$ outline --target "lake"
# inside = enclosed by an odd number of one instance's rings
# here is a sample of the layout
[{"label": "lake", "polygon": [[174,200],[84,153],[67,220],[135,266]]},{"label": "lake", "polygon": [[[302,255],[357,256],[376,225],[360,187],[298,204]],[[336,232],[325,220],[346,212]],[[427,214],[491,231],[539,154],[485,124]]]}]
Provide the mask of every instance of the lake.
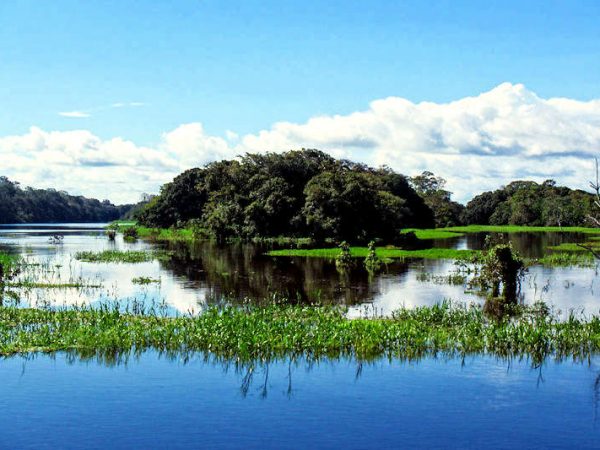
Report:
[{"label": "lake", "polygon": [[[363,362],[350,358],[310,360],[303,358],[246,363],[220,359],[211,354],[170,354],[152,350],[138,353],[100,354],[84,358],[72,352],[33,353],[0,360],[0,420],[5,424],[0,435],[0,448],[278,448],[597,448],[600,435],[600,354],[582,361],[548,359],[537,365],[527,358],[507,359],[485,354],[462,357],[438,355],[410,361],[394,358]],[[294,302],[324,301],[349,305],[351,315],[386,314],[401,306],[429,305],[444,300],[483,302],[463,285],[442,284],[435,280],[455,271],[452,261],[420,261],[390,263],[383,273],[372,278],[357,266],[346,280],[341,279],[332,261],[298,258],[277,258],[264,255],[268,248],[243,244],[221,247],[207,242],[192,244],[108,241],[100,224],[0,226],[0,249],[21,255],[29,263],[28,274],[49,282],[85,281],[91,287],[55,289],[17,288],[17,298],[4,300],[23,306],[45,307],[117,302],[125,307],[160,307],[165,314],[195,313],[225,298],[232,302],[261,299],[275,291],[285,293]],[[595,268],[553,268],[533,266],[523,282],[523,302],[542,299],[563,310],[598,311],[597,272]],[[169,250],[171,259],[137,264],[100,264],[80,262],[73,257],[80,250]],[[582,236],[536,235],[511,235],[514,244],[524,256],[539,256],[545,246],[578,240]],[[482,235],[469,235],[431,244],[461,248],[482,248]],[[140,275],[161,281],[140,286],[131,281]],[[61,245],[48,242],[53,234],[65,235]]]},{"label": "lake", "polygon": [[[283,295],[291,301],[308,303],[323,302],[349,305],[349,316],[389,314],[400,307],[431,305],[444,300],[482,303],[482,298],[464,283],[453,285],[444,280],[458,269],[453,262],[446,260],[430,260],[398,261],[388,264],[380,274],[370,277],[359,261],[348,277],[340,277],[333,261],[313,258],[272,257],[265,254],[269,247],[246,244],[219,246],[211,242],[153,244],[140,240],[133,243],[124,242],[121,236],[110,242],[103,233],[103,224],[34,224],[0,227],[0,249],[22,255],[34,268],[35,276],[50,282],[83,281],[98,288],[62,289],[20,289],[17,294],[21,306],[66,306],[85,303],[116,302],[125,305],[159,306],[168,314],[197,313],[207,305],[223,301],[263,300],[275,293]],[[600,284],[598,268],[554,268],[537,265],[530,268],[522,284],[521,301],[528,303],[543,300],[565,316],[571,310],[598,313],[600,309]],[[168,260],[134,264],[99,264],[76,261],[74,254],[80,251],[100,251],[106,249],[129,250],[167,249],[172,255]],[[571,233],[518,233],[508,235],[515,248],[525,257],[540,257],[547,246],[584,240],[584,236]],[[485,234],[475,234],[429,242],[431,246],[473,249],[482,249]],[[161,281],[140,286],[131,281],[138,276]],[[49,237],[55,234],[65,235],[62,244],[50,244]]]},{"label": "lake", "polygon": [[353,360],[285,361],[241,367],[232,362],[215,361],[205,354],[186,358],[163,355],[150,351],[140,355],[111,360],[82,360],[64,353],[5,359],[0,364],[1,421],[0,448],[199,448],[460,448],[597,448],[600,429],[598,416],[600,361],[597,357],[585,364],[548,362],[536,369],[526,360],[507,361],[487,356],[458,359],[430,358],[411,362],[394,360],[360,364]]}]

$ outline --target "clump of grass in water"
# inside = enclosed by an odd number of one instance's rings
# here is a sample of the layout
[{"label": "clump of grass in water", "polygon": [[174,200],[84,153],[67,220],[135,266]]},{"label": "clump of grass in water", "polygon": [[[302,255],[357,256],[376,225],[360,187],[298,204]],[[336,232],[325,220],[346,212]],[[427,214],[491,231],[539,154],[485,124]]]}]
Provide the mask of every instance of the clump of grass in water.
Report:
[{"label": "clump of grass in water", "polygon": [[161,284],[161,279],[155,279],[148,277],[137,277],[132,279],[132,284],[146,285],[154,283],[157,284]]},{"label": "clump of grass in water", "polygon": [[600,350],[600,317],[594,316],[584,319],[573,315],[565,322],[558,321],[542,306],[527,307],[516,305],[512,307],[519,315],[495,319],[486,316],[480,306],[473,305],[468,307],[444,303],[437,306],[398,310],[391,318],[347,319],[344,309],[335,307],[313,307],[273,304],[263,307],[210,307],[202,315],[170,318],[154,314],[124,314],[117,306],[83,307],[70,310],[41,310],[0,307],[0,355],[38,351],[53,351],[72,350],[87,354],[107,352],[142,351],[149,348],[175,352],[204,351],[214,355],[242,360],[265,360],[292,355],[310,358],[349,356],[364,359],[383,357],[418,358],[429,355],[457,355],[488,353],[506,357],[530,355],[535,363],[547,357],[583,359]]},{"label": "clump of grass in water", "polygon": [[75,259],[83,262],[102,263],[140,263],[147,262],[158,259],[161,260],[168,259],[170,255],[166,252],[162,251],[136,251],[130,250],[126,251],[110,250],[106,250],[101,252],[84,251],[75,253]]},{"label": "clump of grass in water", "polygon": [[[377,247],[376,252],[377,256],[383,259],[400,259],[413,258],[436,259],[448,259],[465,260],[480,252],[473,250],[442,248],[436,248],[416,250],[408,250],[392,247]],[[267,254],[271,256],[300,257],[310,257],[335,259],[340,252],[338,248],[324,248],[320,249],[291,249],[271,250]],[[369,250],[367,247],[350,247],[350,256],[353,258],[364,258],[368,256]]]}]

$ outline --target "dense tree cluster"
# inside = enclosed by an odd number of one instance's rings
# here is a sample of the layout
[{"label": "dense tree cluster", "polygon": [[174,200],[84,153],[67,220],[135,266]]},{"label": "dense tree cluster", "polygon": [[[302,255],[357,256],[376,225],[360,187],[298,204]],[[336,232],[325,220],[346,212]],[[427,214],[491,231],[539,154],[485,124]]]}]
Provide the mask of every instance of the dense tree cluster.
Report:
[{"label": "dense tree cluster", "polygon": [[444,189],[447,180],[440,177],[436,177],[432,172],[425,171],[420,175],[410,178],[410,183],[434,213],[435,227],[445,227],[461,225],[462,221],[461,216],[465,207],[461,204],[451,200],[451,192]]},{"label": "dense tree cluster", "polygon": [[378,238],[391,242],[397,240],[401,229],[407,227],[432,227],[434,223],[432,211],[410,185],[406,177],[386,168],[375,169],[345,160],[337,160],[318,150],[302,150],[276,154],[248,154],[238,160],[216,162],[184,172],[162,188],[160,195],[152,199],[138,215],[138,219],[147,226],[158,227],[177,226],[192,223],[208,230],[220,241],[232,236],[251,237],[296,236],[310,236],[318,240],[329,238],[357,242]]},{"label": "dense tree cluster", "polygon": [[108,222],[119,218],[128,211],[131,205],[115,206],[107,200],[101,201],[94,199],[90,199],[80,196],[71,196],[64,192],[48,189],[21,188],[18,183],[11,181],[5,177],[0,177],[0,223],[39,223],[46,222],[50,223],[65,222]]},{"label": "dense tree cluster", "polygon": [[566,187],[559,186],[552,180],[547,180],[541,184],[531,181],[515,181],[498,190],[485,192],[475,197],[467,204],[462,216],[463,221],[468,224],[493,225],[565,226],[590,226],[589,218],[594,212],[594,198],[592,194],[579,190],[573,190]]}]

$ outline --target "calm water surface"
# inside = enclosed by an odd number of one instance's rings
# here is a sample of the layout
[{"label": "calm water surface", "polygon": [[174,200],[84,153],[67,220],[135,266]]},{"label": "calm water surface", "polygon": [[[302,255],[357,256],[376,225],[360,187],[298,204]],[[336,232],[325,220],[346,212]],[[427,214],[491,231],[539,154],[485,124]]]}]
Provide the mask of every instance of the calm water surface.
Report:
[{"label": "calm water surface", "polygon": [[[456,271],[457,267],[450,261],[420,260],[390,263],[381,274],[370,278],[359,263],[347,278],[340,277],[333,262],[323,259],[272,257],[265,255],[266,247],[238,244],[221,247],[211,242],[154,244],[140,240],[134,243],[126,243],[119,237],[113,243],[104,236],[102,224],[35,224],[0,227],[0,248],[20,254],[33,264],[35,276],[49,282],[83,281],[102,288],[70,289],[19,289],[18,294],[21,305],[53,305],[58,306],[109,301],[124,304],[161,305],[169,314],[197,312],[207,305],[223,299],[263,299],[275,292],[284,294],[295,302],[331,302],[350,305],[350,315],[373,314],[388,314],[402,306],[430,305],[446,300],[465,302],[482,302],[481,298],[465,285],[451,285],[439,280]],[[597,268],[554,268],[535,266],[529,269],[522,287],[522,296],[525,303],[543,300],[565,314],[572,309],[593,313],[600,312],[600,282]],[[170,260],[136,264],[99,264],[78,262],[73,256],[79,251],[113,249],[126,250],[151,250],[157,248],[166,249],[174,254]],[[543,233],[527,234],[510,234],[514,247],[525,257],[540,257],[547,246],[583,240],[585,236],[574,234]],[[467,235],[462,237],[431,242],[432,246],[474,249],[482,248],[485,235]],[[141,276],[161,281],[143,286],[132,283],[132,279]],[[58,233],[64,235],[63,244],[49,244],[49,237]]]},{"label": "calm water surface", "polygon": [[470,357],[465,360],[428,358],[418,362],[388,361],[361,364],[347,360],[312,363],[281,361],[249,368],[207,360],[201,354],[184,362],[181,358],[170,358],[149,352],[125,362],[109,364],[93,360],[85,362],[62,353],[53,356],[39,355],[28,359],[10,358],[0,362],[0,420],[3,424],[0,442],[1,448],[278,448],[598,448],[600,433],[597,380],[600,374],[600,361],[596,357],[586,364],[549,362],[533,369],[528,361],[508,361],[487,357]]},{"label": "calm water surface", "polygon": [[[138,355],[86,359],[66,353],[0,359],[0,448],[303,448],[597,448],[600,436],[600,355],[584,363],[547,361],[536,368],[526,359],[510,361],[484,355],[458,358],[430,357],[417,361],[383,360],[361,363],[355,360],[283,361],[242,366],[206,355],[166,355],[151,351]],[[195,312],[224,296],[236,299],[262,298],[274,291],[287,293],[294,301],[326,300],[351,305],[351,314],[387,313],[398,307],[431,304],[447,299],[481,302],[480,297],[465,292],[467,286],[453,286],[424,280],[423,274],[443,277],[456,269],[450,261],[418,261],[390,264],[382,274],[370,280],[362,269],[356,268],[347,280],[341,280],[332,262],[312,259],[267,257],[264,248],[242,245],[219,247],[211,243],[167,245],[174,254],[169,261],[134,264],[86,264],[73,259],[76,251],[114,249],[155,249],[151,243],[108,242],[100,225],[39,225],[24,227],[0,227],[0,248],[26,257],[36,276],[48,282],[87,281],[102,285],[101,289],[18,289],[19,305],[48,306],[114,301],[126,305],[163,303],[169,314]],[[596,269],[556,269],[533,267],[523,285],[525,302],[543,299],[566,311],[571,308],[599,311]],[[515,246],[526,256],[541,254],[545,246],[582,237],[540,234],[532,236],[512,235]],[[481,248],[483,236],[467,236],[434,244],[462,248]],[[140,276],[160,279],[162,283],[139,287],[130,280]],[[47,239],[56,232],[65,235],[63,244],[53,245]]]}]

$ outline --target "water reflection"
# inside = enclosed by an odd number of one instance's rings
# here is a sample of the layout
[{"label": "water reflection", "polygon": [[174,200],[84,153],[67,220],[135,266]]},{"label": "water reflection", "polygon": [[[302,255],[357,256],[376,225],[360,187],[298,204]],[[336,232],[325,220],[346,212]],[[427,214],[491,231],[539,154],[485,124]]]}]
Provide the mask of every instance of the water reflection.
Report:
[{"label": "water reflection", "polygon": [[[149,307],[167,306],[171,314],[197,312],[207,305],[226,298],[232,301],[263,300],[276,293],[298,303],[331,303],[348,305],[352,317],[368,314],[386,315],[399,308],[434,304],[444,300],[482,303],[482,299],[464,283],[450,284],[439,281],[457,270],[452,261],[419,260],[394,262],[385,266],[380,274],[370,277],[359,259],[346,278],[341,278],[333,261],[314,258],[278,258],[265,255],[268,247],[244,244],[220,246],[210,242],[154,244],[140,240],[133,243],[124,242],[119,235],[115,241],[108,241],[100,224],[75,225],[38,225],[0,228],[0,249],[20,254],[37,270],[40,277],[49,282],[68,282],[81,281],[101,288],[57,289],[20,289],[17,293],[21,306],[63,306],[99,302],[119,302],[125,305],[141,303]],[[597,293],[598,273],[594,268],[555,268],[535,266],[529,270],[522,285],[522,302],[529,303],[541,300],[566,314],[571,309],[597,314],[600,306]],[[169,261],[155,261],[139,264],[100,264],[82,263],[73,258],[77,251],[128,250],[152,250],[158,247],[168,250],[174,255]],[[539,257],[546,246],[586,240],[584,235],[571,233],[518,233],[507,235],[514,246],[524,257]],[[479,249],[484,245],[484,233],[430,242],[426,245]],[[134,284],[132,280],[138,277],[148,277],[161,282],[143,286]],[[60,245],[48,243],[48,237],[57,233],[66,236]]]}]

